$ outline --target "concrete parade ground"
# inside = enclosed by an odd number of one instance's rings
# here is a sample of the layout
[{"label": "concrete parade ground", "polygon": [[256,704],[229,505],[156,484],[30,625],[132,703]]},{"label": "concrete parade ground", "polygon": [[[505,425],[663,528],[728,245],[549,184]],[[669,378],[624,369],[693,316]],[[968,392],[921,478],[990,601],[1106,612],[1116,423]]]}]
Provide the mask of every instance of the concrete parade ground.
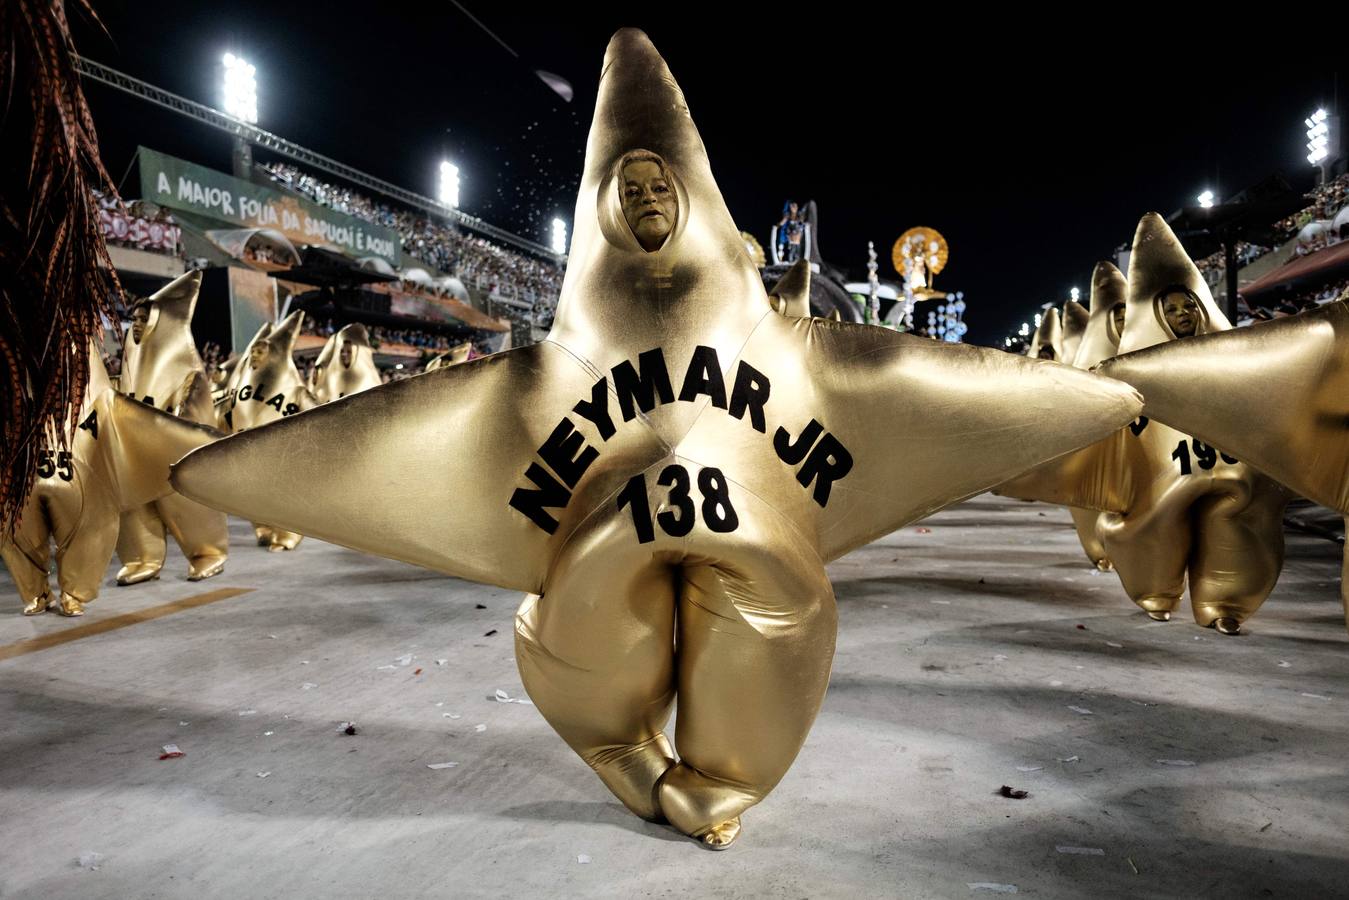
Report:
[{"label": "concrete parade ground", "polygon": [[25,617],[7,574],[0,582],[0,898],[612,897],[989,897],[1322,897],[1349,896],[1349,646],[1339,596],[1340,546],[1290,531],[1287,563],[1275,592],[1237,638],[1195,626],[1186,605],[1169,624],[1152,622],[1127,600],[1114,573],[1095,573],[1080,550],[1066,510],[984,495],[894,533],[831,564],[841,627],[830,688],[815,726],[788,777],[745,818],[741,839],[723,854],[628,814],[526,701],[513,658],[512,617],[521,597],[307,539],[293,554],[270,554],[255,546],[247,523],[231,519],[232,553],[223,576],[193,584],[175,547],[159,581],[126,589],[107,584],[84,618]]}]

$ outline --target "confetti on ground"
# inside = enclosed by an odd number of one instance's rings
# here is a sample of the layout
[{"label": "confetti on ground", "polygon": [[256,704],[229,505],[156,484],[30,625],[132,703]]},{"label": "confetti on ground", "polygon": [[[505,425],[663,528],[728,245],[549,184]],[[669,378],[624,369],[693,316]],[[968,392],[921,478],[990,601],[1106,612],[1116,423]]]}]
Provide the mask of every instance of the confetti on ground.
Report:
[{"label": "confetti on ground", "polygon": [[1291,667],[1291,663],[1287,661],[1280,660],[1278,663],[1278,667],[1283,668],[1287,668]]},{"label": "confetti on ground", "polygon": [[317,687],[317,684],[309,682],[306,682],[301,685],[302,690],[311,690]]},{"label": "confetti on ground", "polygon": [[189,726],[191,722],[185,721],[179,721],[179,726],[184,727]]},{"label": "confetti on ground", "polygon": [[1017,771],[1025,773],[1033,772],[1042,770],[1043,766],[1017,766]]},{"label": "confetti on ground", "polygon": [[475,731],[479,733],[485,732],[487,730],[487,726],[484,724],[477,724],[475,727]]},{"label": "confetti on ground", "polygon": [[252,716],[257,714],[257,710],[253,709],[247,709],[239,712],[238,715],[242,717]]},{"label": "confetti on ground", "polygon": [[1105,849],[1088,847],[1067,846],[1061,845],[1056,847],[1057,852],[1063,854],[1076,855],[1105,856]]},{"label": "confetti on ground", "polygon": [[1304,692],[1300,695],[1307,698],[1322,700],[1329,700],[1332,699],[1328,696],[1311,693]]},{"label": "confetti on ground", "polygon": [[423,670],[420,666],[414,671],[414,675],[418,675],[422,674]]},{"label": "confetti on ground", "polygon": [[275,731],[265,731],[267,732],[263,732],[264,736],[270,736],[274,735]]},{"label": "confetti on ground", "polygon": [[1056,687],[1063,686],[1064,682],[1060,680],[1051,680],[1050,683],[1051,686]]},{"label": "confetti on ground", "polygon": [[1004,654],[997,654],[992,658],[996,661],[1006,661],[1008,658],[1008,656]]},{"label": "confetti on ground", "polygon": [[448,769],[457,767],[458,763],[456,762],[443,762],[445,763],[430,764],[426,765],[428,769],[437,770]]},{"label": "confetti on ground", "polygon": [[275,634],[268,634],[268,638],[275,640],[279,637]]},{"label": "confetti on ground", "polygon": [[999,796],[1010,799],[1025,799],[1030,796],[1028,791],[1018,789],[1014,789],[1007,785],[1002,785],[996,793]]},{"label": "confetti on ground", "polygon": [[975,883],[967,883],[970,890],[1004,894],[1018,894],[1018,886],[1011,884],[996,883],[986,882],[979,882]]},{"label": "confetti on ground", "polygon": [[377,671],[387,670],[391,671],[396,669],[396,666],[389,664],[391,665],[382,665],[377,667]]},{"label": "confetti on ground", "polygon": [[271,771],[265,771],[263,772],[258,772],[257,775],[258,778],[266,778],[271,775]]},{"label": "confetti on ground", "polygon": [[932,529],[925,527],[919,527],[915,529],[915,533],[922,534],[930,534]]},{"label": "confetti on ground", "polygon": [[1114,642],[1106,641],[1106,645],[1113,648],[1122,649],[1124,644]]},{"label": "confetti on ground", "polygon": [[346,721],[340,723],[337,729],[337,733],[349,736],[353,736],[359,733],[358,725],[354,722],[344,722]]},{"label": "confetti on ground", "polygon": [[1133,861],[1131,857],[1126,857],[1129,864],[1135,875],[1140,874],[1139,870]]},{"label": "confetti on ground", "polygon": [[578,854],[577,859],[577,864],[589,864],[591,861],[591,857],[586,854]]},{"label": "confetti on ground", "polygon": [[92,851],[82,851],[77,859],[77,863],[80,868],[87,869],[94,871],[98,870],[104,857],[103,854]]},{"label": "confetti on ground", "polygon": [[443,713],[442,716],[446,718],[453,719],[457,719],[462,718],[460,714],[447,713]]},{"label": "confetti on ground", "polygon": [[438,666],[443,666],[448,663],[448,659],[437,659],[434,663]]},{"label": "confetti on ground", "polygon": [[162,752],[159,757],[160,761],[169,759],[180,758],[185,755],[176,744],[168,744],[162,746]]},{"label": "confetti on ground", "polygon": [[486,636],[492,636],[498,633],[497,629],[491,629],[483,635]]},{"label": "confetti on ground", "polygon": [[406,654],[399,657],[395,661],[398,666],[405,667],[411,665],[413,658],[412,654]]},{"label": "confetti on ground", "polygon": [[1196,763],[1192,761],[1179,759],[1156,759],[1157,764],[1178,767],[1192,767],[1196,765]]},{"label": "confetti on ground", "polygon": [[1080,757],[1076,755],[1066,758],[1058,758],[1058,761],[1064,763],[1074,763],[1080,761]]},{"label": "confetti on ground", "polygon": [[1078,706],[1071,705],[1066,708],[1081,715],[1093,715],[1093,712],[1085,708]]}]

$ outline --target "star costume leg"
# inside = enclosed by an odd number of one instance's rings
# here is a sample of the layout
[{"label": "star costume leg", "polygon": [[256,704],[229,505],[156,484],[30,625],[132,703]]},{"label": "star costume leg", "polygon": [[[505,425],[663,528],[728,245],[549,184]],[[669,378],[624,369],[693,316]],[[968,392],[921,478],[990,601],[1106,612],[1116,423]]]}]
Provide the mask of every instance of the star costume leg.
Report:
[{"label": "star costume leg", "polygon": [[49,499],[47,507],[56,544],[57,579],[61,589],[60,611],[62,615],[74,616],[83,615],[83,607],[97,598],[103,577],[116,543],[120,515],[115,496],[105,491],[87,490],[85,486],[91,473],[77,469],[76,481]]},{"label": "star costume leg", "polygon": [[12,534],[0,542],[0,555],[14,580],[24,604],[23,614],[36,615],[46,611],[52,603],[48,573],[50,560],[50,528],[36,490],[28,499]]},{"label": "star costume leg", "polygon": [[1282,489],[1266,478],[1252,483],[1233,483],[1229,494],[1206,497],[1195,509],[1195,546],[1190,568],[1190,592],[1195,621],[1203,626],[1213,625],[1225,633],[1234,633],[1239,625],[1256,612],[1273,589],[1282,567],[1284,552],[1283,514],[1288,498]]},{"label": "star costume leg", "polygon": [[653,796],[656,783],[673,762],[673,753],[662,730],[670,715],[675,689],[674,646],[676,573],[672,559],[632,543],[626,517],[615,512],[588,520],[563,550],[541,594],[527,597],[516,617],[516,660],[527,692],[553,728],[632,812],[650,821],[662,818]]},{"label": "star costume leg", "polygon": [[154,506],[188,560],[189,568],[188,581],[198,581],[222,573],[228,554],[228,532],[227,517],[223,514],[174,493],[156,501]]},{"label": "star costume leg", "polygon": [[147,504],[122,514],[116,546],[117,556],[125,563],[116,575],[116,583],[120,586],[133,585],[157,578],[165,561],[167,548],[164,523],[153,504]]}]

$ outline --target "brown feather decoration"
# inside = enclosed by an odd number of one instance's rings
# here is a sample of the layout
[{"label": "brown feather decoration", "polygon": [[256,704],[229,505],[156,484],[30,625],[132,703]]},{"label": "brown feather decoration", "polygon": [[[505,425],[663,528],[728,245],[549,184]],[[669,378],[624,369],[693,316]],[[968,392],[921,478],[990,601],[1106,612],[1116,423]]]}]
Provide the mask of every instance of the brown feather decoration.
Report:
[{"label": "brown feather decoration", "polygon": [[[65,445],[81,404],[88,371],[88,354],[104,320],[112,320],[120,288],[101,234],[95,189],[115,197],[115,190],[100,158],[93,123],[75,65],[76,56],[63,0],[0,0],[0,358],[0,528],[10,528],[32,485],[39,456],[53,440]],[[69,5],[98,23],[88,0],[71,0]]]}]

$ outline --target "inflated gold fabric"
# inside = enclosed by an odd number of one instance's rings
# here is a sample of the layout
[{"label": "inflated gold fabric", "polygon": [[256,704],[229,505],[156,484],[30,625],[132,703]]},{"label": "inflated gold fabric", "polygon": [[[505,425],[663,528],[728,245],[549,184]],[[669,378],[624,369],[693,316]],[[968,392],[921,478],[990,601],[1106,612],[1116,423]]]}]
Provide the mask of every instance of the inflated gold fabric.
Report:
[{"label": "inflated gold fabric", "polygon": [[[1158,346],[1112,359],[1102,369],[1145,390],[1148,417],[1186,428],[1198,439],[1224,450],[1312,500],[1349,516],[1349,307],[1342,299],[1315,310],[1267,323]],[[1349,593],[1342,584],[1347,626],[1349,622]]]},{"label": "inflated gold fabric", "polygon": [[53,540],[60,595],[58,611],[67,616],[81,616],[84,606],[96,598],[117,541],[121,512],[140,507],[170,493],[169,466],[184,454],[219,435],[215,430],[185,421],[124,397],[112,389],[96,347],[90,349],[90,377],[77,428],[66,449],[45,453],[39,461],[38,478],[12,534],[0,538],[0,553],[18,588],[27,615],[42,613],[55,603],[47,578]]},{"label": "inflated gold fabric", "polygon": [[1061,343],[1064,355],[1062,361],[1069,364],[1073,364],[1081,342],[1082,337],[1090,320],[1090,314],[1087,308],[1074,300],[1070,300],[1065,303],[1061,317]]},{"label": "inflated gold fabric", "polygon": [[[1282,514],[1290,495],[1280,485],[1221,450],[1145,415],[1114,437],[1017,480],[1008,493],[1105,511],[1097,520],[1096,533],[1132,600],[1155,618],[1167,619],[1180,603],[1188,580],[1194,620],[1231,634],[1265,602],[1277,579],[1283,559]],[[1198,306],[1196,333],[1218,332],[1231,328],[1211,297],[1203,278],[1162,218],[1151,213],[1140,222],[1133,245],[1127,289],[1128,301],[1121,350],[1136,349],[1177,340],[1161,310],[1161,298],[1180,289],[1190,293]],[[1227,378],[1227,369],[1218,369],[1206,378]],[[1084,358],[1094,321],[1078,354]],[[1113,275],[1097,270],[1108,283]]]},{"label": "inflated gold fabric", "polygon": [[430,372],[442,368],[458,365],[469,360],[473,348],[471,342],[465,342],[433,358],[426,363],[423,371]]},{"label": "inflated gold fabric", "polygon": [[[196,499],[321,538],[486,583],[530,592],[516,619],[516,656],[526,687],[543,715],[629,809],[721,848],[739,833],[741,813],[770,792],[796,757],[823,697],[834,652],[836,610],[823,564],[887,532],[1121,427],[1142,408],[1136,393],[1123,383],[986,349],[941,344],[884,329],[776,314],[713,180],[706,153],[678,86],[645,34],[625,29],[608,46],[574,222],[574,239],[553,329],[546,341],[377,388],[192,454],[176,468],[175,485]],[[663,732],[676,697],[680,713],[673,743]],[[627,221],[639,221],[652,252],[643,250]]]},{"label": "inflated gold fabric", "polygon": [[[225,430],[235,433],[283,419],[316,405],[293,361],[293,347],[302,325],[304,313],[298,309],[277,325],[264,323],[246,349],[233,375],[231,384],[219,412]],[[257,543],[273,552],[294,550],[302,540],[302,534],[259,522],[255,518],[253,525]],[[324,457],[324,448],[311,448],[316,460]]]},{"label": "inflated gold fabric", "polygon": [[359,323],[350,323],[329,337],[317,358],[310,379],[309,389],[316,403],[324,403],[377,386],[382,383],[365,326]]},{"label": "inflated gold fabric", "polygon": [[802,258],[792,265],[773,287],[769,294],[770,303],[776,311],[783,315],[796,318],[807,318],[812,315],[809,302],[811,271],[809,261]]},{"label": "inflated gold fabric", "polygon": [[[133,328],[125,337],[118,389],[138,401],[200,424],[216,424],[205,368],[197,352],[190,325],[201,285],[201,271],[192,271],[178,277],[145,301],[149,318],[138,341]],[[172,494],[123,514],[117,542],[117,553],[124,566],[116,575],[118,585],[136,584],[158,576],[166,558],[166,527],[188,560],[189,580],[200,580],[223,572],[228,552],[228,528],[225,514]]]},{"label": "inflated gold fabric", "polygon": [[1049,359],[1060,362],[1066,362],[1062,340],[1062,329],[1058,309],[1051,308],[1042,315],[1041,323],[1037,326],[1027,351],[1027,356],[1033,359]]}]

